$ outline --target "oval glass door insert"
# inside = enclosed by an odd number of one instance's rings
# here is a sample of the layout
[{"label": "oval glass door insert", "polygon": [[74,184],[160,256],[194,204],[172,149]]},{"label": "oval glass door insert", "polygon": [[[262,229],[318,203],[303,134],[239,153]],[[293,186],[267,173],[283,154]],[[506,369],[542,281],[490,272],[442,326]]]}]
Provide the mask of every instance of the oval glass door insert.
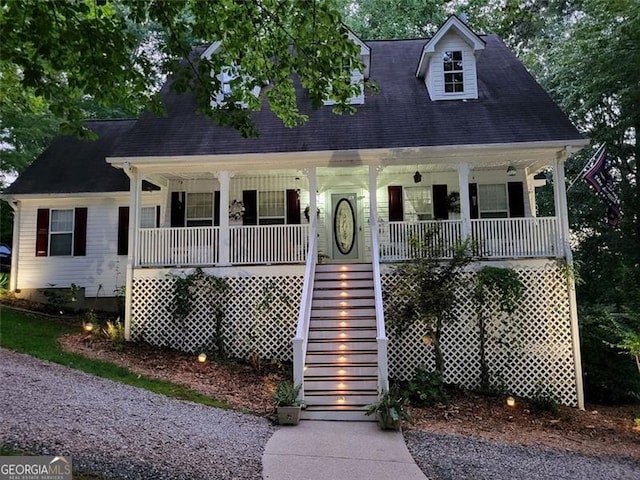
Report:
[{"label": "oval glass door insert", "polygon": [[345,197],[337,203],[334,214],[334,235],[336,244],[341,254],[346,255],[350,253],[353,248],[355,241],[355,213],[351,204]]}]

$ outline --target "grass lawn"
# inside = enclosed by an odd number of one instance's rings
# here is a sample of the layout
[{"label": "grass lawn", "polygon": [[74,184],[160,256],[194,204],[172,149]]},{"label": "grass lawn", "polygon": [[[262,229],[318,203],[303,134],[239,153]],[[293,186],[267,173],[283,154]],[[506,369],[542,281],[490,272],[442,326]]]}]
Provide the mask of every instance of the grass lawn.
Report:
[{"label": "grass lawn", "polygon": [[232,408],[226,403],[206,396],[186,387],[166,381],[153,379],[135,374],[126,368],[108,362],[86,358],[80,355],[63,351],[59,345],[58,338],[62,335],[79,331],[80,326],[62,322],[55,319],[37,317],[5,307],[0,307],[0,346],[2,347],[83,371],[87,373],[178,399],[190,401],[214,407],[228,409]]}]

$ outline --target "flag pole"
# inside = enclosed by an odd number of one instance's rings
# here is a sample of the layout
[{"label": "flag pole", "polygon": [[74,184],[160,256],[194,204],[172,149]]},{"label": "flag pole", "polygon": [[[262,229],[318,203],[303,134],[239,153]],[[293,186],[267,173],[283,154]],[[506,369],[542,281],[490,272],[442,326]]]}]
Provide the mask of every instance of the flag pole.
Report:
[{"label": "flag pole", "polygon": [[581,178],[585,171],[586,171],[592,166],[593,162],[598,159],[601,152],[605,147],[604,142],[598,149],[592,157],[587,161],[582,169],[576,177],[571,182],[566,190],[567,194],[577,180]]}]

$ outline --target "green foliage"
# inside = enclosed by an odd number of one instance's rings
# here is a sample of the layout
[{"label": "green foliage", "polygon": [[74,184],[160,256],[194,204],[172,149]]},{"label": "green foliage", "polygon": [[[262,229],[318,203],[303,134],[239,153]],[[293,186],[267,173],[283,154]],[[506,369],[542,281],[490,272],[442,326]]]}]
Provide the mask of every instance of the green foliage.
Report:
[{"label": "green foliage", "polygon": [[227,403],[205,396],[185,387],[165,381],[152,379],[138,375],[123,367],[107,362],[90,359],[78,354],[65,352],[60,346],[58,339],[61,335],[73,333],[79,331],[79,326],[61,323],[56,321],[46,320],[2,307],[0,313],[2,320],[0,324],[0,347],[31,355],[38,358],[80,370],[90,374],[140,388],[171,397],[195,402],[218,408],[231,408]]},{"label": "green foliage", "polygon": [[399,430],[401,425],[401,421],[404,420],[412,423],[414,421],[409,411],[405,408],[407,401],[399,391],[398,387],[394,384],[389,391],[382,391],[377,402],[366,406],[366,416],[377,415],[379,418],[379,422],[382,429],[389,430]]},{"label": "green foliage", "polygon": [[119,351],[124,348],[125,338],[125,330],[124,325],[119,318],[114,322],[108,321],[103,329],[103,333],[106,338],[112,342],[112,347],[115,351]]},{"label": "green foliage", "polygon": [[[485,266],[478,273],[473,295],[475,303],[479,332],[479,352],[481,372],[481,390],[490,391],[490,374],[488,362],[486,356],[486,348],[487,334],[486,327],[487,321],[491,319],[492,312],[488,312],[491,298],[496,298],[500,312],[504,312],[511,316],[515,313],[524,294],[524,285],[516,272],[509,268],[502,268]],[[513,348],[512,344],[506,346]]]},{"label": "green foliage", "polygon": [[0,295],[5,293],[8,292],[9,286],[9,282],[10,278],[9,274],[5,273],[0,273]]},{"label": "green foliage", "polygon": [[490,292],[496,292],[499,305],[501,311],[511,315],[516,311],[524,294],[524,285],[517,273],[513,270],[509,268],[502,268],[486,266],[479,271],[477,279],[477,285],[474,292],[477,303],[485,303]]},{"label": "green foliage", "polygon": [[175,274],[167,275],[174,280],[174,295],[171,306],[173,318],[179,323],[183,323],[192,311],[195,296],[199,294],[209,299],[215,308],[222,299],[222,295],[229,290],[228,282],[223,278],[216,277],[208,274],[198,267],[192,273],[188,274],[183,277]]},{"label": "green foliage", "polygon": [[444,256],[442,244],[435,238],[428,238],[422,243],[412,240],[416,257],[397,268],[398,279],[387,299],[388,305],[386,319],[392,335],[399,338],[414,325],[419,325],[432,340],[436,369],[442,375],[444,368],[444,361],[440,345],[440,341],[443,325],[453,319],[453,311],[458,301],[458,293],[464,282],[462,271],[472,260],[473,243],[470,239],[455,246],[449,260],[438,260]]},{"label": "green foliage", "polygon": [[[333,2],[262,0],[211,2],[196,0],[106,0],[99,2],[88,0],[49,3],[38,0],[26,0],[19,2],[6,2],[0,13],[0,36],[3,40],[3,53],[0,68],[3,73],[12,72],[20,89],[32,91],[61,122],[62,131],[90,135],[82,126],[85,98],[103,109],[121,108],[136,113],[142,105],[158,112],[162,111],[157,94],[159,79],[171,74],[175,91],[191,91],[197,99],[199,110],[219,124],[235,127],[245,136],[257,134],[250,113],[262,108],[263,101],[269,103],[272,111],[289,127],[306,121],[306,115],[298,110],[292,76],[296,75],[315,107],[329,96],[336,98],[338,111],[350,111],[349,100],[361,87],[351,84],[351,75],[342,65],[357,65],[359,49],[350,41]],[[232,92],[225,106],[217,107],[210,102],[221,89],[220,75],[210,75],[234,64],[241,65],[242,73],[231,82]],[[209,44],[220,40],[223,47],[208,59],[197,61],[191,50],[196,44]],[[268,86],[265,94],[256,97],[250,92],[255,85]]]},{"label": "green foliage", "polygon": [[[48,309],[55,314],[61,314],[67,311],[69,305],[77,300],[77,295],[79,291],[79,287],[73,283],[67,288],[51,288],[40,290],[47,300]],[[54,287],[54,285],[50,286]]]},{"label": "green foliage", "polygon": [[444,385],[441,374],[435,372],[427,371],[424,366],[416,367],[413,377],[407,382],[403,389],[403,394],[408,400],[411,405],[418,406],[432,405],[438,403],[443,403],[447,401],[447,396],[444,389]]},{"label": "green foliage", "polygon": [[444,2],[440,0],[360,0],[355,2],[350,0],[339,0],[337,3],[343,14],[344,22],[359,36],[364,39],[399,39],[428,37],[433,34],[446,18]]},{"label": "green foliage", "polygon": [[640,331],[640,323],[632,317],[620,318],[616,319],[606,310],[601,307],[595,307],[587,308],[583,307],[580,311],[580,334],[585,396],[587,401],[597,403],[614,404],[640,400],[640,377],[631,355],[620,354],[625,352],[616,346],[624,340],[616,323],[621,324],[629,331]]},{"label": "green foliage", "polygon": [[300,404],[298,400],[298,396],[301,389],[301,385],[293,385],[291,382],[281,381],[277,386],[276,390],[274,393],[274,400],[277,406],[296,406]]},{"label": "green foliage", "polygon": [[559,403],[557,398],[552,394],[548,385],[544,382],[540,381],[536,386],[533,394],[529,399],[529,405],[534,412],[547,412],[557,416],[558,413]]}]

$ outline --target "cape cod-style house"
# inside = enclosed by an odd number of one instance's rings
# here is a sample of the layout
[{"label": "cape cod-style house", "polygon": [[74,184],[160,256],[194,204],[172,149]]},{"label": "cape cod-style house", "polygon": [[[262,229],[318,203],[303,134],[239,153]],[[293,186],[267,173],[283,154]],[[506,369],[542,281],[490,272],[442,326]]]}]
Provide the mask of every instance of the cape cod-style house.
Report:
[{"label": "cape cod-style house", "polygon": [[[468,237],[477,243],[477,256],[469,275],[485,265],[511,267],[527,288],[517,313],[492,327],[486,347],[492,375],[513,394],[530,395],[543,383],[563,404],[582,406],[581,372],[575,294],[566,265],[571,262],[563,165],[568,157],[588,143],[498,37],[476,34],[454,15],[429,39],[359,42],[365,71],[356,73],[377,83],[380,92],[354,98],[357,114],[336,116],[329,105],[314,111],[301,92],[299,100],[310,120],[305,125],[288,130],[267,108],[253,115],[261,136],[248,139],[195,113],[195,99],[163,89],[167,116],[146,113],[137,120],[91,121],[86,124],[100,136],[96,142],[60,136],[3,195],[16,211],[11,289],[25,297],[49,288],[80,287],[88,308],[113,298],[116,291],[124,292],[127,337],[198,353],[218,340],[230,356],[293,359],[295,383],[302,384],[307,418],[364,418],[361,409],[387,387],[389,377],[409,379],[417,365],[433,366],[431,347],[418,328],[399,339],[388,337],[385,328],[385,296],[393,282],[394,266],[413,257],[409,240],[433,231],[447,248]],[[479,384],[477,317],[470,294],[462,292],[455,320],[445,327],[442,343],[446,366],[445,381],[471,388]],[[196,269],[227,279],[230,288],[216,307],[202,291],[185,320],[176,321],[171,310],[176,278]],[[555,215],[538,217],[535,198],[536,174],[548,169],[553,171]],[[217,307],[224,313],[215,321]]]}]

